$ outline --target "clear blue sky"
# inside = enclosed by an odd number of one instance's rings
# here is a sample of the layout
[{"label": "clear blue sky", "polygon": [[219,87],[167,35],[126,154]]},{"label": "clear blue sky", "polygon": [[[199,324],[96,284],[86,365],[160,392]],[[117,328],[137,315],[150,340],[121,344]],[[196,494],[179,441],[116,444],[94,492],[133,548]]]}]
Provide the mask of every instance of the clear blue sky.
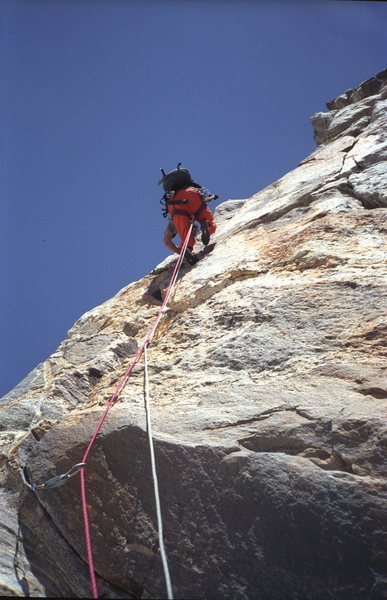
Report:
[{"label": "clear blue sky", "polygon": [[78,316],[114,295],[119,289],[145,275],[169,253],[161,242],[165,223],[160,210],[159,167],[170,170],[181,160],[197,180],[225,199],[248,197],[292,169],[315,148],[309,116],[325,109],[325,102],[386,68],[386,4],[382,2],[199,0],[0,0],[1,139],[0,149],[1,201],[0,249],[1,263],[0,395],[5,393],[54,351]]}]

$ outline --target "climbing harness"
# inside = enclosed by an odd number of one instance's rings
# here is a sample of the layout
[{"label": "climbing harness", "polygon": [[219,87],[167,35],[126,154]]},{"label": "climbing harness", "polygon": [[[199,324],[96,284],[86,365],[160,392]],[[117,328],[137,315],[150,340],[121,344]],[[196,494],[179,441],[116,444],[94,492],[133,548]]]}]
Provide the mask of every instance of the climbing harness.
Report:
[{"label": "climbing harness", "polygon": [[[173,288],[175,284],[184,258],[193,224],[191,224],[173,271],[170,280],[163,302],[157,315],[147,334],[143,343],[131,364],[120,380],[108,403],[96,428],[82,459],[80,474],[81,495],[87,553],[91,585],[93,598],[98,598],[98,592],[95,573],[89,522],[84,469],[91,449],[107,415],[108,412],[117,399],[124,387],[135,366],[138,362],[154,335],[161,319],[166,310],[167,304]],[[156,472],[152,466],[152,473],[156,498],[157,515],[159,534],[159,539],[162,539],[162,524]],[[168,594],[168,599],[173,598],[168,567],[163,543],[160,543],[160,551],[163,563]],[[149,433],[150,413],[148,410],[147,415],[148,431]]]},{"label": "climbing harness", "polygon": [[[189,218],[193,216],[197,221],[202,211],[207,208],[207,203],[202,200],[201,204],[197,210],[193,213],[190,213],[186,210],[177,208],[173,208],[172,213],[171,211],[171,216],[178,215],[183,215]],[[178,200],[172,200],[166,199],[166,206],[185,205],[188,203],[188,199]]]},{"label": "climbing harness", "polygon": [[23,468],[22,473],[22,477],[24,482],[32,491],[49,489],[61,486],[65,484],[68,480],[80,471],[82,467],[83,467],[87,464],[83,462],[75,465],[68,471],[65,473],[54,477],[41,484],[35,484],[30,481],[30,478],[26,467]]}]

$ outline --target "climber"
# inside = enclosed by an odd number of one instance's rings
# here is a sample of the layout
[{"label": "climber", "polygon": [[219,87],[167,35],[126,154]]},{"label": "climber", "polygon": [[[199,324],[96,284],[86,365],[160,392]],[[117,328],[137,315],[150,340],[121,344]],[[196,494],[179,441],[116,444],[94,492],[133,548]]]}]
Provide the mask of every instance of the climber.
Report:
[{"label": "climber", "polygon": [[[202,232],[201,239],[204,245],[209,245],[210,235],[216,232],[216,224],[212,214],[206,203],[219,197],[212,194],[206,189],[193,181],[191,175],[187,169],[180,169],[180,162],[176,169],[167,174],[161,169],[163,176],[159,182],[163,184],[165,192],[162,201],[165,206],[164,216],[169,215],[171,220],[166,229],[163,240],[166,246],[175,252],[180,252],[181,247],[188,233],[191,222],[198,221]],[[195,242],[195,236],[197,232],[194,228],[189,238],[185,256],[190,264],[195,264],[198,260],[192,253]],[[180,249],[171,241],[178,232],[180,239]]]}]

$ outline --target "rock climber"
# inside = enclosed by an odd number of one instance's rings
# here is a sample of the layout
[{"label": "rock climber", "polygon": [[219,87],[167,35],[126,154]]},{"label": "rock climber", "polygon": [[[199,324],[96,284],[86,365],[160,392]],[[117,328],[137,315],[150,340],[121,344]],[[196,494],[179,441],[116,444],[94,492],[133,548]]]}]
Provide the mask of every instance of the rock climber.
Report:
[{"label": "rock climber", "polygon": [[[169,216],[170,220],[164,234],[163,240],[166,246],[173,251],[179,253],[190,228],[191,222],[196,220],[199,224],[202,233],[201,238],[204,245],[208,245],[211,234],[215,233],[217,227],[212,214],[207,205],[208,202],[218,197],[193,181],[190,172],[186,169],[180,169],[180,162],[176,169],[167,174],[162,170],[163,176],[159,182],[163,184],[165,193],[162,200],[165,205],[164,215]],[[195,242],[195,236],[197,231],[194,227],[189,238],[185,256],[190,264],[195,264],[198,259],[192,253]],[[180,249],[171,241],[177,232],[180,238]]]}]

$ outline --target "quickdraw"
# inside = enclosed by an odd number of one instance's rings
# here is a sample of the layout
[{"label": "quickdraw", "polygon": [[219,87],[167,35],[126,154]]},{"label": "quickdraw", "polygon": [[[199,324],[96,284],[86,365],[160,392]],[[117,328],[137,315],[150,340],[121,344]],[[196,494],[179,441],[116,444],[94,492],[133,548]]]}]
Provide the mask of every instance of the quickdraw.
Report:
[{"label": "quickdraw", "polygon": [[70,470],[63,474],[51,478],[45,482],[40,484],[35,484],[31,482],[27,469],[25,466],[22,471],[22,477],[24,482],[32,491],[43,490],[59,487],[65,484],[68,480],[79,472],[82,468],[86,466],[86,463],[82,462],[84,463],[79,463],[73,466]]}]

